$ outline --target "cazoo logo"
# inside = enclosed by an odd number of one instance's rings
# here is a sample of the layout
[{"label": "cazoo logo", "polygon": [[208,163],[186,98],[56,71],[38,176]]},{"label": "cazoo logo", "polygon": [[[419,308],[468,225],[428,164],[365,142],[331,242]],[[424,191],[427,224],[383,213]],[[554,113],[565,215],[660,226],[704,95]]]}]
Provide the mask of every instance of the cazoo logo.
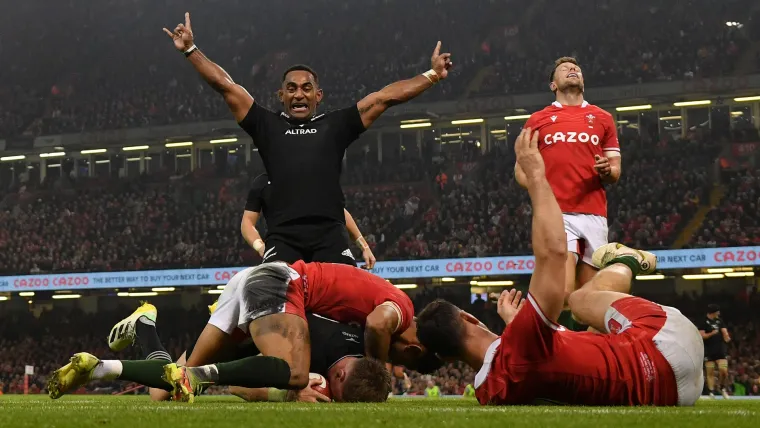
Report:
[{"label": "cazoo logo", "polygon": [[589,134],[585,132],[556,132],[552,134],[547,134],[544,138],[544,143],[548,145],[560,142],[564,142],[573,143],[577,142],[584,143],[591,143],[594,145],[599,145],[600,139],[598,135]]}]

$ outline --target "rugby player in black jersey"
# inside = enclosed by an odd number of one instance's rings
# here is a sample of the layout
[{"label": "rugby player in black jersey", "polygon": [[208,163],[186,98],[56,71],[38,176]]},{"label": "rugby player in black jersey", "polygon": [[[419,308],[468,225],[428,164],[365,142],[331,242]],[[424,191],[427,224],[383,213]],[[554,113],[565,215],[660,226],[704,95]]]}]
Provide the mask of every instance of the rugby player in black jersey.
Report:
[{"label": "rugby player in black jersey", "polygon": [[[336,401],[367,402],[381,402],[386,400],[391,390],[390,374],[381,362],[364,357],[364,333],[361,327],[343,324],[317,315],[307,314],[312,350],[311,355],[310,372],[322,375],[328,382],[332,397]],[[149,387],[151,398],[157,401],[169,400],[170,385],[161,378],[166,360],[100,360],[88,353],[78,353],[72,358],[70,363],[54,372],[49,379],[49,391],[51,398],[57,398],[91,381],[115,379],[139,383]],[[247,388],[231,387],[230,392],[248,401],[329,401],[329,398],[312,389],[316,381],[311,381],[307,387],[299,391],[288,391],[271,388]],[[122,324],[126,326],[121,330],[129,332],[120,338],[112,335],[115,340],[109,340],[109,346],[115,350],[120,350],[137,341],[144,353],[149,354],[152,345],[140,340],[140,336],[135,333],[134,324],[126,319],[113,328],[117,331]],[[259,351],[248,337],[243,335],[233,338],[221,360],[231,360],[258,355]],[[183,364],[192,351],[192,347],[178,358],[178,364]],[[144,304],[140,313],[143,318],[148,310],[155,310],[152,304]]]},{"label": "rugby player in black jersey", "polygon": [[[372,269],[376,263],[376,259],[369,245],[362,235],[355,221],[349,212],[344,208],[345,222],[345,232],[340,235],[335,234],[328,237],[335,242],[321,240],[303,243],[303,237],[298,235],[298,229],[282,228],[271,230],[267,227],[266,244],[257,225],[260,220],[265,221],[269,215],[272,197],[272,187],[267,174],[261,174],[254,179],[252,187],[249,191],[241,224],[241,233],[246,242],[261,256],[264,262],[281,261],[292,264],[297,260],[340,263],[355,265],[355,261],[350,249],[346,235],[362,249],[362,257],[365,263],[362,267],[366,269]],[[345,248],[339,255],[335,248]]]},{"label": "rugby player in black jersey", "polygon": [[[395,82],[367,96],[351,106],[328,113],[318,113],[317,108],[324,95],[316,72],[306,65],[295,65],[285,71],[278,94],[283,110],[276,113],[264,108],[220,66],[208,59],[195,44],[189,13],[185,13],[185,23],[179,23],[173,31],[163,30],[172,40],[175,48],[184,54],[201,77],[215,90],[222,95],[236,121],[251,137],[258,150],[272,185],[271,204],[266,220],[271,235],[288,237],[275,242],[276,251],[301,253],[299,259],[307,259],[310,254],[315,260],[331,262],[346,262],[342,254],[346,250],[344,233],[345,223],[345,201],[340,182],[340,177],[345,150],[390,107],[409,101],[447,77],[451,66],[451,53],[440,53],[441,42],[436,45],[431,58],[431,69],[412,78]],[[297,245],[292,245],[292,237],[296,237]]]}]

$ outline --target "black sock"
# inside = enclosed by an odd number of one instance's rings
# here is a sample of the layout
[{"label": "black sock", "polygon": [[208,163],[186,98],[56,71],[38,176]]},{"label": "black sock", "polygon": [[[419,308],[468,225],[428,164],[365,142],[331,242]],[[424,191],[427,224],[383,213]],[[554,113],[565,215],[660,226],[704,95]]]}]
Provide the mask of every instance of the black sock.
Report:
[{"label": "black sock", "polygon": [[289,385],[290,382],[291,370],[288,363],[279,358],[267,356],[253,356],[230,362],[216,364],[217,374],[216,384],[224,385],[257,388],[269,387],[281,389],[293,389]]},{"label": "black sock", "polygon": [[641,266],[639,260],[635,256],[629,255],[624,255],[615,258],[611,260],[605,266],[609,266],[614,264],[619,263],[623,264],[630,268],[634,277],[638,275],[641,271]]},{"label": "black sock", "polygon": [[171,385],[165,382],[162,378],[164,374],[164,367],[167,361],[159,360],[131,361],[126,360],[122,360],[122,372],[118,379],[123,380],[136,382],[148,387],[163,389],[170,392],[172,389]]},{"label": "black sock", "polygon": [[172,362],[172,358],[163,346],[157,333],[157,330],[153,321],[149,320],[145,317],[141,317],[136,323],[136,340],[142,351],[144,360],[156,360]]}]

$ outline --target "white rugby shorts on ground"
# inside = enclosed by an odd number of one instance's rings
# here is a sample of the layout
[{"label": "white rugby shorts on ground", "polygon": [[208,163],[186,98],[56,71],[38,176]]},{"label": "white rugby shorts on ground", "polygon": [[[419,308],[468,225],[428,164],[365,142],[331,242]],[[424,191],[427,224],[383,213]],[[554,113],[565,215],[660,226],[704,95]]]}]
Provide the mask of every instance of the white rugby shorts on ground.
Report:
[{"label": "white rugby shorts on ground", "polygon": [[597,215],[570,213],[563,213],[564,224],[567,237],[568,251],[577,254],[581,260],[585,263],[593,266],[592,260],[592,256],[595,250],[608,243],[608,229],[607,218]]},{"label": "white rugby shorts on ground", "polygon": [[607,309],[604,320],[607,333],[616,334],[628,333],[640,336],[639,330],[651,338],[656,347],[671,367],[676,381],[679,406],[691,406],[695,404],[702,392],[704,381],[702,366],[704,355],[704,342],[696,326],[677,309],[656,304],[637,297],[628,297],[615,302]]}]

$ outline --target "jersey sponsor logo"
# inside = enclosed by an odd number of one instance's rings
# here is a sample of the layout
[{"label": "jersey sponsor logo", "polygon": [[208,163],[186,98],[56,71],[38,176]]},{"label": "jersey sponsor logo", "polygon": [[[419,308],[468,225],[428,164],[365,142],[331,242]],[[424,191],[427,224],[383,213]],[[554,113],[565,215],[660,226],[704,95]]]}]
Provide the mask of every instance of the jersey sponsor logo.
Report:
[{"label": "jersey sponsor logo", "polygon": [[356,260],[355,259],[350,249],[346,249],[340,254],[342,255],[351,258],[352,260]]},{"label": "jersey sponsor logo", "polygon": [[286,136],[287,135],[298,135],[311,134],[315,134],[317,133],[317,129],[311,128],[313,129],[306,129],[300,128],[298,129],[289,129],[285,131]]},{"label": "jersey sponsor logo", "polygon": [[348,341],[356,343],[360,343],[358,339],[359,339],[358,335],[354,334],[345,331],[341,331],[342,335],[343,335],[345,340]]},{"label": "jersey sponsor logo", "polygon": [[555,144],[559,142],[576,143],[590,143],[597,146],[600,142],[600,139],[598,135],[586,133],[587,132],[556,132],[552,133],[546,134],[544,138],[544,143],[547,145]]}]

